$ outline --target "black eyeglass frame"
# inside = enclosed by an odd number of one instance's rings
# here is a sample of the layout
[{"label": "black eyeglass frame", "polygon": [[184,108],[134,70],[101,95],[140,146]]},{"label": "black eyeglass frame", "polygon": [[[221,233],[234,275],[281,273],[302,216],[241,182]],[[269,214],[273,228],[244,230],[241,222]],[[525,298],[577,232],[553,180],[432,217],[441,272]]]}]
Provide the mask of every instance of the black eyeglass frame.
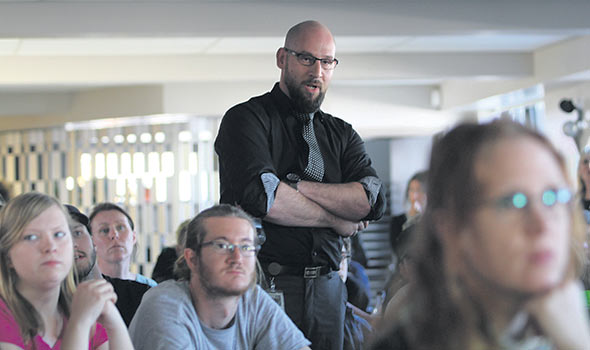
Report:
[{"label": "black eyeglass frame", "polygon": [[[320,65],[323,69],[328,70],[334,70],[339,63],[339,60],[336,58],[319,58],[307,53],[298,52],[285,47],[283,48],[286,52],[296,57],[299,63],[305,66],[311,66],[315,65],[316,61],[320,61]],[[308,59],[314,60],[308,64],[303,62],[303,56]]]}]

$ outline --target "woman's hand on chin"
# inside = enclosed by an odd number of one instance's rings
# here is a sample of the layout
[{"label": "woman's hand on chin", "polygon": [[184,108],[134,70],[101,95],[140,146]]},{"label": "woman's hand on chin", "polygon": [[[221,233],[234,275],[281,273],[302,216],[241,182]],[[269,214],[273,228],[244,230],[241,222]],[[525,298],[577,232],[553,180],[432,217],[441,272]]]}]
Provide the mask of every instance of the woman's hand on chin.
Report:
[{"label": "woman's hand on chin", "polygon": [[541,328],[544,334],[553,342],[557,349],[590,349],[590,327],[587,308],[585,303],[584,292],[581,282],[572,279],[565,282],[545,293],[536,297],[527,303],[526,309],[536,321]]}]

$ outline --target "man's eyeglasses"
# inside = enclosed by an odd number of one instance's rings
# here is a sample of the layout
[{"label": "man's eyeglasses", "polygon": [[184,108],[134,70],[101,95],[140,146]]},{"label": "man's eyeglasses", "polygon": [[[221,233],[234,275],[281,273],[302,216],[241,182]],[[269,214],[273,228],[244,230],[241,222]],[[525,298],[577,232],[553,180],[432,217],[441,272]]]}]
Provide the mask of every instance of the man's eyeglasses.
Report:
[{"label": "man's eyeglasses", "polygon": [[202,243],[200,246],[202,247],[211,246],[214,252],[221,255],[228,255],[232,254],[237,248],[242,256],[246,257],[250,257],[255,256],[257,252],[261,247],[257,245],[247,244],[231,244],[225,241],[221,240],[213,240],[211,241]]},{"label": "man's eyeglasses", "polygon": [[334,58],[318,58],[312,55],[306,53],[302,53],[283,47],[284,50],[290,54],[296,57],[299,63],[305,66],[313,66],[316,61],[320,61],[321,67],[325,70],[333,70],[339,63],[338,59]]},{"label": "man's eyeglasses", "polygon": [[[501,197],[490,202],[492,205],[498,209],[522,209],[528,207],[532,198],[521,192],[516,192]],[[540,199],[542,204],[546,207],[552,207],[559,203],[564,204],[569,203],[572,198],[572,191],[566,188],[560,189],[549,189],[542,192]]]}]

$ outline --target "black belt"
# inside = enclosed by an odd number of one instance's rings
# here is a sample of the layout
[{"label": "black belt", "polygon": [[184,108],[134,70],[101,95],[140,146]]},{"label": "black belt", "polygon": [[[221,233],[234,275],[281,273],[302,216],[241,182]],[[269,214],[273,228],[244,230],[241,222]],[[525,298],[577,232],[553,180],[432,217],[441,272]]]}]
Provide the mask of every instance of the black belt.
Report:
[{"label": "black belt", "polygon": [[298,266],[291,266],[281,265],[274,262],[264,266],[264,270],[269,274],[269,277],[282,275],[301,276],[308,279],[313,279],[331,272],[331,268],[328,266],[316,266],[312,267]]}]

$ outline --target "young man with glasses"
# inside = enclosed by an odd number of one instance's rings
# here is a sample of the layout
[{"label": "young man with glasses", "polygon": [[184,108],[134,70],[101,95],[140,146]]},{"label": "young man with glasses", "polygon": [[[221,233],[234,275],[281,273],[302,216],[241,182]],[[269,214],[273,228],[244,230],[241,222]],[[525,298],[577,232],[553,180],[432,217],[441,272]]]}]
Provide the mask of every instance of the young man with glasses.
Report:
[{"label": "young man with glasses", "polygon": [[189,222],[183,258],[176,264],[180,281],[165,281],[146,294],[130,326],[130,332],[135,348],[167,350],[188,349],[308,349],[309,342],[280,308],[255,282],[256,253],[259,249],[256,232],[252,219],[240,209],[229,205],[217,205],[202,212]]},{"label": "young man with glasses", "polygon": [[341,258],[342,237],[348,237],[366,228],[368,220],[380,219],[384,209],[384,192],[361,139],[350,124],[319,110],[338,62],[335,56],[335,43],[329,29],[315,21],[306,21],[293,26],[287,34],[284,45],[276,52],[276,63],[281,72],[280,80],[269,93],[251,99],[230,109],[223,118],[215,144],[219,160],[221,195],[220,202],[238,205],[256,218],[261,218],[266,240],[259,254],[259,259],[271,285],[284,294],[285,311],[317,349],[342,349],[346,293],[344,285],[337,275]]}]

